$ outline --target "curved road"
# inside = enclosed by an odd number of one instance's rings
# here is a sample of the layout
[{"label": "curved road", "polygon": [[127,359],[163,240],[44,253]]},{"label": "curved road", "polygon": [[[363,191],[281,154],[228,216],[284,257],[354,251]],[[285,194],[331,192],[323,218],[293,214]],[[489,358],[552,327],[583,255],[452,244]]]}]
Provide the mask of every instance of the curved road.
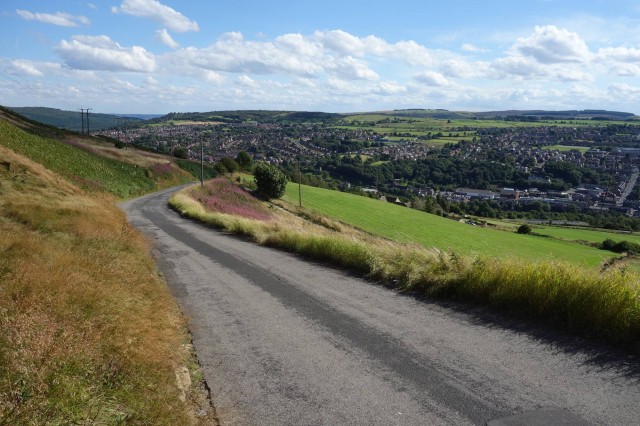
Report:
[{"label": "curved road", "polygon": [[122,204],[132,224],[152,239],[158,264],[189,321],[195,347],[221,423],[231,425],[489,425],[588,424],[627,425],[640,424],[640,364],[636,358],[533,328],[524,328],[481,311],[470,310],[460,306],[426,302],[407,297],[335,269],[302,260],[296,256],[260,246],[186,220],[167,208],[169,189]]}]

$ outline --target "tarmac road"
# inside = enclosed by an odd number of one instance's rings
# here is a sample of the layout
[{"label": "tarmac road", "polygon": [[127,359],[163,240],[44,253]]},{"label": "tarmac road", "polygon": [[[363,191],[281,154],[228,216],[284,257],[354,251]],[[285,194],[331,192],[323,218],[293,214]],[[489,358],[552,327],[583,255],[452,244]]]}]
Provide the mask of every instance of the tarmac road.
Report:
[{"label": "tarmac road", "polygon": [[516,425],[560,424],[567,425],[640,425],[640,363],[636,357],[577,339],[504,320],[484,311],[453,304],[436,303],[405,296],[344,272],[302,259],[294,255],[259,246],[180,217],[166,206],[171,190],[166,190],[122,204],[131,222],[154,242],[154,253],[174,295],[188,318],[196,352],[205,374],[220,421],[225,425]]}]

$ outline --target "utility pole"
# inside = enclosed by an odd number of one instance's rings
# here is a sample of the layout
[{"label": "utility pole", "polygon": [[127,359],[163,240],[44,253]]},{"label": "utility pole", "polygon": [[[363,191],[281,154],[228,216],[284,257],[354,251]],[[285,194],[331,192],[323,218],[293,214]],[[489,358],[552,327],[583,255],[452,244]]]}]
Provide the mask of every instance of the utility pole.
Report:
[{"label": "utility pole", "polygon": [[90,130],[89,121],[89,111],[93,109],[90,108],[79,108],[80,112],[81,112],[82,130],[81,134],[85,133],[84,118],[85,112],[86,114],[87,130],[86,134],[89,134]]},{"label": "utility pole", "polygon": [[114,120],[116,122],[117,130],[117,137],[118,141],[121,141],[121,135],[120,137],[121,131],[120,124],[121,118],[119,117],[114,118]]},{"label": "utility pole", "polygon": [[297,164],[298,168],[298,174],[299,198],[299,205],[300,209],[302,207],[301,194],[301,172],[299,159]]},{"label": "utility pole", "polygon": [[91,109],[92,108],[88,108],[86,109],[87,119],[87,135],[91,134],[90,133],[89,120],[89,112]]},{"label": "utility pole", "polygon": [[201,175],[200,173],[201,188],[203,185],[203,174],[204,176],[203,167],[203,159],[204,141],[204,136],[201,135],[201,156],[200,160],[201,164]]},{"label": "utility pole", "polygon": [[82,129],[81,135],[82,134],[84,134],[84,110],[83,108],[79,108],[79,109],[81,113]]}]

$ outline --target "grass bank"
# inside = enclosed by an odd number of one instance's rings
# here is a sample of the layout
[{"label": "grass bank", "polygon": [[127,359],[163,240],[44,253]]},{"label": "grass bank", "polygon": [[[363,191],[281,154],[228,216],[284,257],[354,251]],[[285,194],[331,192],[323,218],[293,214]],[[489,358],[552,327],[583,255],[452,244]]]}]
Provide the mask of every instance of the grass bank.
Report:
[{"label": "grass bank", "polygon": [[185,216],[191,217],[227,231],[245,235],[258,243],[283,249],[311,258],[331,262],[340,266],[353,269],[402,291],[417,292],[424,295],[465,301],[545,323],[582,335],[594,337],[637,350],[640,337],[640,287],[636,276],[619,271],[611,271],[599,274],[565,262],[547,261],[531,262],[516,258],[499,259],[492,257],[458,255],[412,243],[391,241],[351,227],[310,210],[294,210],[296,214],[271,204],[271,218],[259,220],[223,213],[202,202],[205,195],[199,187],[190,187],[173,196],[170,201],[171,206]]},{"label": "grass bank", "polygon": [[213,412],[198,418],[194,413],[198,408],[208,409],[208,403],[196,386],[201,380],[190,345],[186,324],[163,279],[157,273],[146,242],[139,233],[129,226],[123,213],[115,204],[116,199],[150,190],[181,175],[170,172],[156,158],[145,167],[98,156],[85,146],[81,148],[46,137],[49,128],[36,129],[42,136],[19,129],[18,119],[12,124],[0,118],[0,425],[83,424],[123,424],[142,425],[209,424]]},{"label": "grass bank", "polygon": [[122,212],[113,205],[113,199],[88,197],[81,190],[33,162],[0,146],[0,156],[11,165],[0,170],[0,424],[188,424],[194,422],[176,384],[176,371],[190,362],[191,356],[185,345],[189,342],[184,321],[148,253],[149,248],[143,238],[129,226]]}]

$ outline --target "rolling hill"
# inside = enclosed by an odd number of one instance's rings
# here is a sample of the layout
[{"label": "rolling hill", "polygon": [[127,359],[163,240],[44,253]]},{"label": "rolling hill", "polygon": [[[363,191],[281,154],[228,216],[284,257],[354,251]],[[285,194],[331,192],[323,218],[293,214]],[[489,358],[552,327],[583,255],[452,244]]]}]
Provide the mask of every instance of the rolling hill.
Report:
[{"label": "rolling hill", "polygon": [[[55,127],[80,132],[83,127],[80,111],[67,111],[58,109],[41,107],[11,107],[10,109],[32,120]],[[89,112],[89,128],[92,130],[99,130],[111,128],[116,126],[116,119],[122,115],[95,113]],[[138,115],[126,116],[132,121],[143,121]],[[85,115],[85,131],[87,127]]]}]

